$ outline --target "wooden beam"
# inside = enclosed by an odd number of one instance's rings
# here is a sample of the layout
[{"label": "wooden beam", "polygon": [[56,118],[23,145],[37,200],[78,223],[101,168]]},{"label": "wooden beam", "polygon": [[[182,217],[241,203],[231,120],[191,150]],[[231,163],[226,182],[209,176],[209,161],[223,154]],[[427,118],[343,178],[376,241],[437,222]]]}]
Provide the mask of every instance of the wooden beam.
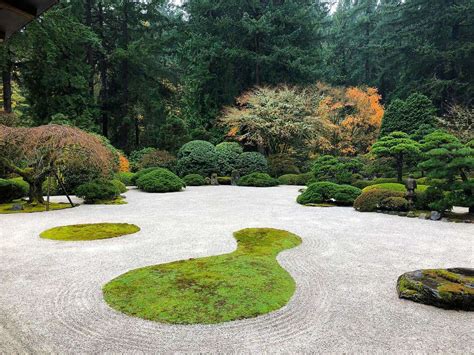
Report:
[{"label": "wooden beam", "polygon": [[10,1],[6,0],[0,0],[0,9],[2,9],[7,10],[16,14],[23,17],[29,21],[33,20],[36,17],[37,11],[35,8],[29,7],[23,5],[13,4]]}]

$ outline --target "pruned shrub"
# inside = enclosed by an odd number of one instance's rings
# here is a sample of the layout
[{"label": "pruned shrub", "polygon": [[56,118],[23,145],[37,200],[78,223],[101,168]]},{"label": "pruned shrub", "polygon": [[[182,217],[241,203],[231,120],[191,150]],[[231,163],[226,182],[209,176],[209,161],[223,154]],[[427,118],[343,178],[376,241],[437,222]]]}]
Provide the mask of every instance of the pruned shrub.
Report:
[{"label": "pruned shrub", "polygon": [[120,172],[115,175],[115,178],[122,182],[125,186],[133,186],[132,180],[135,175],[135,173],[129,172]]},{"label": "pruned shrub", "polygon": [[187,185],[176,175],[170,171],[166,169],[162,168],[157,168],[138,178],[137,183],[138,188],[144,191],[149,192],[157,192],[162,193],[179,191]]},{"label": "pruned shrub", "polygon": [[134,175],[131,179],[132,186],[133,185],[137,185],[137,183],[138,179],[142,177],[144,175],[157,169],[156,167],[151,167],[153,168],[148,168],[140,170],[134,174]]},{"label": "pruned shrub", "polygon": [[377,210],[382,209],[382,204],[384,200],[390,197],[397,197],[404,198],[405,194],[404,192],[387,190],[381,189],[372,189],[374,190],[365,191],[355,200],[353,205],[356,210],[362,212],[372,212]]},{"label": "pruned shrub", "polygon": [[255,152],[245,152],[240,155],[237,161],[236,169],[238,170],[241,176],[244,176],[256,172],[267,172],[268,168],[268,164],[266,158],[261,153]]},{"label": "pruned shrub", "polygon": [[6,179],[0,179],[0,203],[7,203],[12,201],[23,197],[27,194],[28,190],[27,189],[25,194],[25,189],[21,185],[21,184],[11,179],[10,180]]},{"label": "pruned shrub", "polygon": [[283,185],[301,185],[303,186],[307,184],[313,177],[312,173],[305,173],[303,174],[287,174],[283,175],[278,178],[280,184]]},{"label": "pruned shrub", "polygon": [[124,193],[128,190],[127,189],[126,185],[119,180],[118,179],[114,179],[110,181],[117,187],[117,189],[121,192],[119,193]]},{"label": "pruned shrub", "polygon": [[409,210],[408,209],[408,202],[405,198],[401,197],[387,197],[381,201],[380,208],[383,210],[400,212]]},{"label": "pruned shrub", "polygon": [[279,184],[277,179],[272,178],[271,176],[266,173],[262,173],[256,172],[244,176],[240,179],[238,180],[237,184],[240,186],[246,186],[265,187],[269,187],[276,186]]},{"label": "pruned shrub", "polygon": [[331,203],[338,205],[351,205],[357,197],[361,194],[361,190],[355,187],[348,185],[340,185],[330,182],[317,182],[308,186],[308,188],[297,198],[297,202],[304,205],[308,204]]},{"label": "pruned shrub", "polygon": [[231,185],[232,181],[232,178],[229,176],[219,176],[217,179],[219,184],[222,185]]},{"label": "pruned shrub", "polygon": [[324,155],[315,160],[313,164],[312,171],[317,182],[318,181],[323,181],[332,182],[338,184],[349,184],[355,180],[356,180],[359,175],[355,175],[361,170],[363,165],[359,159],[355,158],[349,158],[337,157],[329,155]]},{"label": "pruned shrub", "polygon": [[239,157],[243,152],[242,147],[238,143],[234,142],[223,142],[215,146],[216,151],[216,155],[218,170],[219,174],[226,176],[230,175],[236,167],[237,161]]},{"label": "pruned shrub", "polygon": [[198,174],[187,174],[183,179],[183,180],[187,186],[199,186],[206,185],[206,181],[204,177]]},{"label": "pruned shrub", "polygon": [[107,201],[112,200],[116,198],[120,195],[120,191],[116,185],[111,181],[100,179],[83,184],[76,188],[75,192],[77,197],[83,198],[86,204],[92,204],[97,203],[103,201]]},{"label": "pruned shrub", "polygon": [[[368,186],[363,189],[363,193],[364,192],[376,189],[381,189],[394,191],[405,192],[407,191],[405,185],[398,183],[378,183],[380,184],[376,184]],[[420,193],[426,190],[429,187],[426,185],[418,185],[417,190],[416,188],[416,193]]]},{"label": "pruned shrub", "polygon": [[204,176],[208,176],[218,171],[216,149],[214,145],[206,141],[196,140],[187,143],[182,146],[178,152],[177,171],[180,176],[184,176],[190,174],[198,174]]}]

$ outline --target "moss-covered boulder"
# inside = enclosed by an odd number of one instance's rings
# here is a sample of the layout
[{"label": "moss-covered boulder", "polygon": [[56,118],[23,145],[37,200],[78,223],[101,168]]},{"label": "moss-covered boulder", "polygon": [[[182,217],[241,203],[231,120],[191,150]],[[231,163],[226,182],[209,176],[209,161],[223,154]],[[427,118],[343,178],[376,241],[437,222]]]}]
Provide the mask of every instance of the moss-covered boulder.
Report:
[{"label": "moss-covered boulder", "polygon": [[418,270],[406,273],[400,276],[397,283],[397,289],[399,297],[412,300],[413,301],[447,309],[453,309],[470,311],[474,311],[474,269],[464,268],[453,268],[449,269],[432,269]]}]

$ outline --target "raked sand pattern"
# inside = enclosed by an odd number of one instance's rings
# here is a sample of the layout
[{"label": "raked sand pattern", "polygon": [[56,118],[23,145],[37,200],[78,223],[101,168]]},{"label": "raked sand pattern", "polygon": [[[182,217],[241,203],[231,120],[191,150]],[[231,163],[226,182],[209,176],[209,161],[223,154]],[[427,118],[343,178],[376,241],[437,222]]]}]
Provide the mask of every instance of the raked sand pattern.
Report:
[{"label": "raked sand pattern", "polygon": [[[216,187],[191,187],[181,193],[149,194],[133,190],[127,193],[127,205],[98,206],[84,205],[74,209],[34,214],[0,215],[0,353],[89,352],[344,352],[413,352],[470,353],[474,347],[474,312],[447,311],[398,299],[395,288],[397,277],[404,272],[421,268],[474,267],[474,226],[403,218],[396,216],[358,213],[351,208],[310,208],[295,204],[298,187],[252,188],[220,186]],[[256,318],[213,325],[166,325],[127,316],[113,310],[103,301],[101,287],[111,279],[131,269],[178,260],[232,252],[236,246],[232,233],[246,227],[269,227],[287,230],[300,236],[304,242],[298,247],[279,253],[278,260],[297,282],[296,293],[287,305],[280,310]],[[40,239],[39,232],[60,225],[102,222],[136,223],[142,230],[136,234],[112,239],[82,242],[65,242]]]}]

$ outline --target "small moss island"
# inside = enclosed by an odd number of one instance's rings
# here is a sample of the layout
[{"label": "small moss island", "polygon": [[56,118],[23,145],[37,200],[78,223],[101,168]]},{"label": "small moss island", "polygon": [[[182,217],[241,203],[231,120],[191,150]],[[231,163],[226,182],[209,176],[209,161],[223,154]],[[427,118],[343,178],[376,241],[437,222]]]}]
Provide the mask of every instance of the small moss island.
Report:
[{"label": "small moss island", "polygon": [[[9,203],[0,204],[0,214],[26,213],[31,213],[46,212],[46,204],[31,204],[25,201],[14,201]],[[51,202],[49,205],[49,211],[60,210],[69,208],[73,207],[68,203],[55,203]]]},{"label": "small moss island", "polygon": [[46,239],[68,241],[84,241],[104,239],[112,238],[135,233],[141,230],[137,225],[122,223],[99,223],[97,224],[83,224],[64,226],[56,227],[45,231],[40,234],[40,237]]},{"label": "small moss island", "polygon": [[450,269],[432,269],[418,270],[406,273],[400,276],[397,283],[397,289],[399,297],[426,304],[446,309],[452,309],[470,311],[474,311],[474,269],[462,268],[452,268]]},{"label": "small moss island", "polygon": [[265,228],[243,229],[233,234],[239,245],[234,252],[227,254],[179,261],[132,270],[112,280],[103,287],[104,300],[113,308],[128,315],[165,323],[180,324],[210,324],[254,317],[276,310],[287,304],[295,290],[295,282],[288,272],[279,265],[276,258],[279,252],[298,246],[302,242],[299,237],[287,231]]}]

